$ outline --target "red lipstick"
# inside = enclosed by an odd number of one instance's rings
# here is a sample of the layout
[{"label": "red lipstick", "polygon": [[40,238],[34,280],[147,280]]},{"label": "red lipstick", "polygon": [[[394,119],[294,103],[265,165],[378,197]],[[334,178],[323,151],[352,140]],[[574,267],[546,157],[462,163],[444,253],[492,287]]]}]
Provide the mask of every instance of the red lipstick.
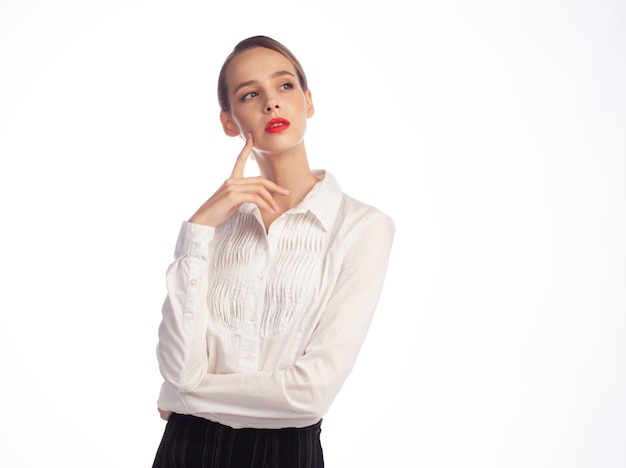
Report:
[{"label": "red lipstick", "polygon": [[285,130],[290,126],[290,122],[283,118],[274,118],[267,122],[265,127],[265,131],[269,133],[279,133]]}]

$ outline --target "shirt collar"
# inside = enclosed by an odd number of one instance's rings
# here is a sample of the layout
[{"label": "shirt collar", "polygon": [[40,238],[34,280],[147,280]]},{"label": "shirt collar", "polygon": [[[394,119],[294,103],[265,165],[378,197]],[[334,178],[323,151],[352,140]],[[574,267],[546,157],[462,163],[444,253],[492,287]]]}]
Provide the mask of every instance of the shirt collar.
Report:
[{"label": "shirt collar", "polygon": [[[334,222],[343,196],[340,186],[332,174],[324,170],[312,170],[313,173],[319,180],[299,204],[286,212],[285,214],[306,213],[308,212],[315,216],[322,226],[325,231],[329,230]],[[240,211],[258,214],[258,208],[255,204],[245,203],[240,207]]]},{"label": "shirt collar", "polygon": [[313,173],[320,181],[311,190],[299,204],[289,211],[289,213],[298,213],[309,212],[313,214],[322,225],[325,231],[329,230],[334,222],[337,214],[342,197],[342,192],[340,187],[333,175],[324,170],[314,170]]}]

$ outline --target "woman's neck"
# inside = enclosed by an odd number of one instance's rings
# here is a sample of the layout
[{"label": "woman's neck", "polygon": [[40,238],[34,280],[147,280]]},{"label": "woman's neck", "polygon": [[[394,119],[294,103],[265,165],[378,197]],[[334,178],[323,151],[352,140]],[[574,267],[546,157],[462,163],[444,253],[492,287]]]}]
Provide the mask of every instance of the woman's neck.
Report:
[{"label": "woman's neck", "polygon": [[271,215],[264,213],[263,218],[267,229],[269,228],[269,224],[283,213],[297,205],[310,191],[319,180],[312,172],[309,166],[306,152],[302,151],[301,152],[280,154],[262,155],[255,154],[255,158],[260,170],[261,175],[289,191],[288,195],[274,195],[274,199],[279,208],[277,212]]}]

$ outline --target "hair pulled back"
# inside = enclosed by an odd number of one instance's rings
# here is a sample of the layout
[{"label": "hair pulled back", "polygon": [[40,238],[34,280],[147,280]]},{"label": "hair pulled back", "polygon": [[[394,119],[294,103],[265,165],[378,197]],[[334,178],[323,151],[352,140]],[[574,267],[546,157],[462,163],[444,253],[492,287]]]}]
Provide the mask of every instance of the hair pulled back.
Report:
[{"label": "hair pulled back", "polygon": [[257,47],[263,47],[278,52],[290,61],[293,65],[296,71],[299,83],[303,91],[307,91],[307,81],[305,73],[300,63],[290,50],[285,46],[279,42],[267,36],[254,36],[243,40],[237,44],[233,50],[225,60],[220,71],[218,79],[218,101],[222,111],[228,111],[230,108],[226,78],[228,66],[234,58],[242,52],[249,49]]}]

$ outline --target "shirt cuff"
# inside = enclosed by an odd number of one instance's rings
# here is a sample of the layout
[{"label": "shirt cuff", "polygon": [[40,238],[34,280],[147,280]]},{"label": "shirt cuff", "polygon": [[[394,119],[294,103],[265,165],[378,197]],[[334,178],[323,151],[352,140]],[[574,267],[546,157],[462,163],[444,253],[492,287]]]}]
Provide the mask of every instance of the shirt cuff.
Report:
[{"label": "shirt cuff", "polygon": [[197,224],[184,221],[181,227],[175,249],[175,258],[179,258],[184,256],[188,256],[200,258],[207,261],[209,257],[209,249],[208,247],[214,236],[215,228],[213,227]]}]

